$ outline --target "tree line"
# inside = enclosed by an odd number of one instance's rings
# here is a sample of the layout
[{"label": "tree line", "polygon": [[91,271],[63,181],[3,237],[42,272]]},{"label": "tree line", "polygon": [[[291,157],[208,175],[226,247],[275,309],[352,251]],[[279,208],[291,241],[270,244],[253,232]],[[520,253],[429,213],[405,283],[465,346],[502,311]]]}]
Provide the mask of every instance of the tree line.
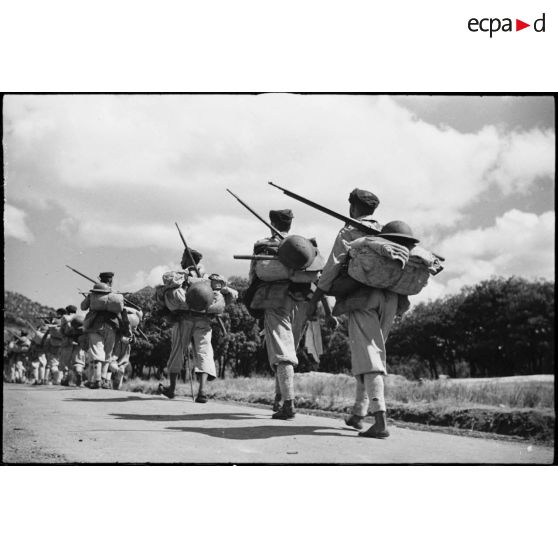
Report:
[{"label": "tree line", "polygon": [[[554,370],[554,282],[540,280],[534,281],[514,277],[489,279],[474,286],[465,287],[457,294],[433,301],[414,305],[411,310],[395,322],[387,342],[389,372],[403,374],[410,378],[437,378],[442,374],[452,377],[481,377],[549,373]],[[213,345],[219,377],[229,372],[238,376],[270,373],[260,325],[248,312],[241,300],[248,285],[246,278],[236,276],[229,279],[231,286],[239,291],[239,300],[228,307],[223,318],[229,334],[225,337],[216,323],[213,329]],[[131,359],[132,375],[143,375],[145,369],[161,378],[170,352],[170,326],[156,308],[153,288],[147,287],[126,297],[144,309],[143,328],[148,340],[137,338]],[[318,370],[334,373],[347,373],[351,369],[346,318],[342,318],[336,331],[327,327],[322,315],[321,324],[324,350],[319,367],[303,349],[299,351],[299,371]],[[21,316],[39,315],[54,310],[33,302],[17,293],[5,292],[5,325],[26,325]]]},{"label": "tree line", "polygon": [[[480,377],[543,373],[552,371],[554,363],[554,282],[534,281],[513,277],[509,278],[493,278],[463,289],[457,294],[426,303],[419,303],[394,324],[387,343],[388,363],[391,372],[401,373],[414,378],[425,377],[438,378],[441,373],[453,377]],[[239,302],[232,303],[223,318],[229,334],[226,338],[215,324],[213,334],[213,344],[219,376],[223,377],[227,370],[238,376],[270,373],[259,325],[240,301],[247,287],[247,279],[240,277],[231,277],[231,286],[239,291]],[[128,297],[144,308],[146,317],[143,327],[149,341],[138,340],[131,359],[135,374],[140,374],[144,367],[151,368],[157,376],[162,376],[170,348],[170,327],[154,310],[154,290],[148,287]],[[299,351],[299,371],[320,370],[335,373],[350,371],[350,358],[346,319],[342,318],[337,330],[330,330],[321,318],[324,352],[318,367],[304,350]]]}]

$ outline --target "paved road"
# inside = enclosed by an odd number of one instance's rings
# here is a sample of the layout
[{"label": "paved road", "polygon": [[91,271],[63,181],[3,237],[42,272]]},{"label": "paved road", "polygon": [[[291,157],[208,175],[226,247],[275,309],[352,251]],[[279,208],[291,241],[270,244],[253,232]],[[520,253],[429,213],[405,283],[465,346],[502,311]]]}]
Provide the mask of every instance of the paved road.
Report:
[{"label": "paved road", "polygon": [[36,387],[4,383],[3,460],[7,463],[242,463],[510,463],[543,464],[553,462],[553,449],[525,443],[489,440],[391,427],[392,436],[387,440],[363,439],[337,419],[298,414],[294,421],[273,421],[268,410],[220,402],[197,404],[188,399],[167,400],[162,397],[105,390],[93,390],[52,386]]}]

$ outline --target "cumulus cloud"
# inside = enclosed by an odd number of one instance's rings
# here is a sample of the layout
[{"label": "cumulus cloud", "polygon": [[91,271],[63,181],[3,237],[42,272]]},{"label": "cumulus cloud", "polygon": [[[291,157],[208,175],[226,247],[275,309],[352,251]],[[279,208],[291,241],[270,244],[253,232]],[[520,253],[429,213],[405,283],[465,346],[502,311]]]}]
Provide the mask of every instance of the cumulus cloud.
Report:
[{"label": "cumulus cloud", "polygon": [[4,228],[5,236],[17,239],[27,243],[30,243],[34,241],[34,236],[26,222],[27,215],[24,211],[9,204],[6,204],[4,208]]},{"label": "cumulus cloud", "polygon": [[554,280],[554,270],[555,260],[554,251],[555,213],[550,211],[540,215],[519,211],[514,209],[497,218],[493,226],[461,231],[444,240],[439,248],[446,258],[445,271],[431,280],[429,284],[417,297],[412,297],[415,302],[437,298],[444,295],[457,293],[464,285],[473,285],[494,276],[519,276],[534,280],[539,279]]},{"label": "cumulus cloud", "polygon": [[173,270],[176,266],[173,267],[173,263],[168,263],[163,265],[159,265],[154,267],[148,271],[137,271],[132,279],[123,284],[122,289],[127,292],[135,292],[147,286],[154,287],[162,283],[162,276],[165,272]]},{"label": "cumulus cloud", "polygon": [[[293,232],[316,237],[323,252],[328,253],[340,223],[289,198],[266,184],[270,179],[345,215],[348,211],[348,191],[357,186],[373,190],[382,199],[376,215],[383,223],[397,218],[410,222],[416,235],[448,252],[448,273],[438,277],[430,290],[454,289],[459,284],[491,273],[516,272],[515,260],[496,254],[482,256],[487,245],[485,236],[473,230],[456,232],[471,205],[494,185],[504,194],[529,194],[539,179],[554,179],[554,132],[548,129],[510,130],[490,125],[469,133],[419,120],[412,111],[388,97],[273,95],[247,96],[7,96],[4,101],[4,137],[6,161],[6,193],[9,203],[22,203],[35,210],[54,207],[64,214],[58,230],[71,242],[87,248],[159,248],[164,262],[180,244],[173,222],[179,221],[191,245],[203,251],[212,271],[246,275],[247,263],[232,260],[232,254],[249,251],[254,240],[265,236],[268,231],[224,191],[229,187],[265,216],[270,208],[292,208],[295,214]],[[463,254],[471,264],[451,275],[449,250],[463,251],[469,245],[472,252]],[[129,283],[149,278],[150,271],[129,270]],[[488,233],[500,233],[513,215],[496,224]],[[544,275],[549,270],[545,260],[537,258],[536,264]],[[544,216],[535,217],[540,225]]]},{"label": "cumulus cloud", "polygon": [[543,177],[554,177],[555,155],[554,134],[549,130],[544,131],[535,129],[524,132],[513,132],[503,138],[499,153],[493,169],[488,173],[488,178],[496,183],[505,194],[509,193],[528,190],[536,178]]}]

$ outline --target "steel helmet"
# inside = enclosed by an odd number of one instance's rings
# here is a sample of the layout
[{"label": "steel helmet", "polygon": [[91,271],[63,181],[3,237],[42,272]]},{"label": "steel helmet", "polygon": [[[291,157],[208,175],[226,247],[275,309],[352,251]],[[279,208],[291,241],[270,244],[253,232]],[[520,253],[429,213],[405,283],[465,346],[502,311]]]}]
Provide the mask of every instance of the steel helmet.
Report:
[{"label": "steel helmet", "polygon": [[391,237],[395,238],[406,239],[417,243],[420,241],[412,235],[413,233],[409,225],[402,221],[392,221],[384,225],[379,235],[377,236],[389,238]]},{"label": "steel helmet", "polygon": [[90,292],[108,293],[112,292],[111,288],[107,284],[100,282],[99,283],[95,283],[93,287]]},{"label": "steel helmet", "polygon": [[277,256],[281,263],[287,267],[296,270],[302,270],[309,266],[314,260],[317,254],[317,249],[311,241],[299,235],[290,235],[283,240],[279,246]]},{"label": "steel helmet", "polygon": [[84,317],[80,315],[75,315],[72,319],[70,323],[72,328],[77,329],[78,329],[83,326],[84,321]]},{"label": "steel helmet", "polygon": [[186,301],[189,308],[194,311],[203,312],[209,308],[213,302],[214,294],[210,281],[204,280],[200,281],[196,281],[189,286],[186,295]]}]

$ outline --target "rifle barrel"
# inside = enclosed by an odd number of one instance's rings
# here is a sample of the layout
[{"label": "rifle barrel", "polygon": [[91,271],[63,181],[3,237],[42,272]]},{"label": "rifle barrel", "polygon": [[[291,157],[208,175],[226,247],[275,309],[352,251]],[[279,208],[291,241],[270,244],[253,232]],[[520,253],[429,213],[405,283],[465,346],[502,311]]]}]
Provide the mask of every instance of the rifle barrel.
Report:
[{"label": "rifle barrel", "polygon": [[[187,244],[179,226],[175,221],[176,228],[177,228],[182,241],[186,250],[191,263],[195,270],[199,278],[203,278],[195,262],[192,254]],[[228,333],[221,318],[217,315],[217,320],[222,331],[226,337]]]},{"label": "rifle barrel", "polygon": [[335,218],[353,226],[369,235],[377,235],[380,231],[372,228],[368,225],[358,220],[341,214],[327,208],[293,192],[287,189],[277,185],[270,181],[269,180],[268,184],[279,189],[286,195]]},{"label": "rifle barrel", "polygon": [[266,255],[260,254],[262,255],[233,255],[233,259],[242,260],[277,260],[279,259],[275,256],[270,255]]},{"label": "rifle barrel", "polygon": [[258,219],[264,224],[276,235],[283,240],[285,237],[281,232],[263,218],[255,211],[251,208],[248,205],[229,189],[225,189],[242,205]]},{"label": "rifle barrel", "polygon": [[[372,236],[378,235],[381,232],[372,228],[368,225],[356,219],[349,217],[343,215],[318,204],[283,187],[277,185],[270,181],[269,180],[268,184],[282,191],[286,195],[335,218],[339,219],[365,233]],[[446,259],[437,254],[433,253],[435,257],[442,261]]]},{"label": "rifle barrel", "polygon": [[65,266],[77,274],[88,280],[93,283],[98,283],[95,280],[82,273],[68,265]]},{"label": "rifle barrel", "polygon": [[196,264],[192,254],[189,247],[188,246],[180,228],[177,222],[175,222],[176,227],[178,231],[184,246],[187,252],[191,264],[194,268],[198,277],[201,278],[201,274]]}]

